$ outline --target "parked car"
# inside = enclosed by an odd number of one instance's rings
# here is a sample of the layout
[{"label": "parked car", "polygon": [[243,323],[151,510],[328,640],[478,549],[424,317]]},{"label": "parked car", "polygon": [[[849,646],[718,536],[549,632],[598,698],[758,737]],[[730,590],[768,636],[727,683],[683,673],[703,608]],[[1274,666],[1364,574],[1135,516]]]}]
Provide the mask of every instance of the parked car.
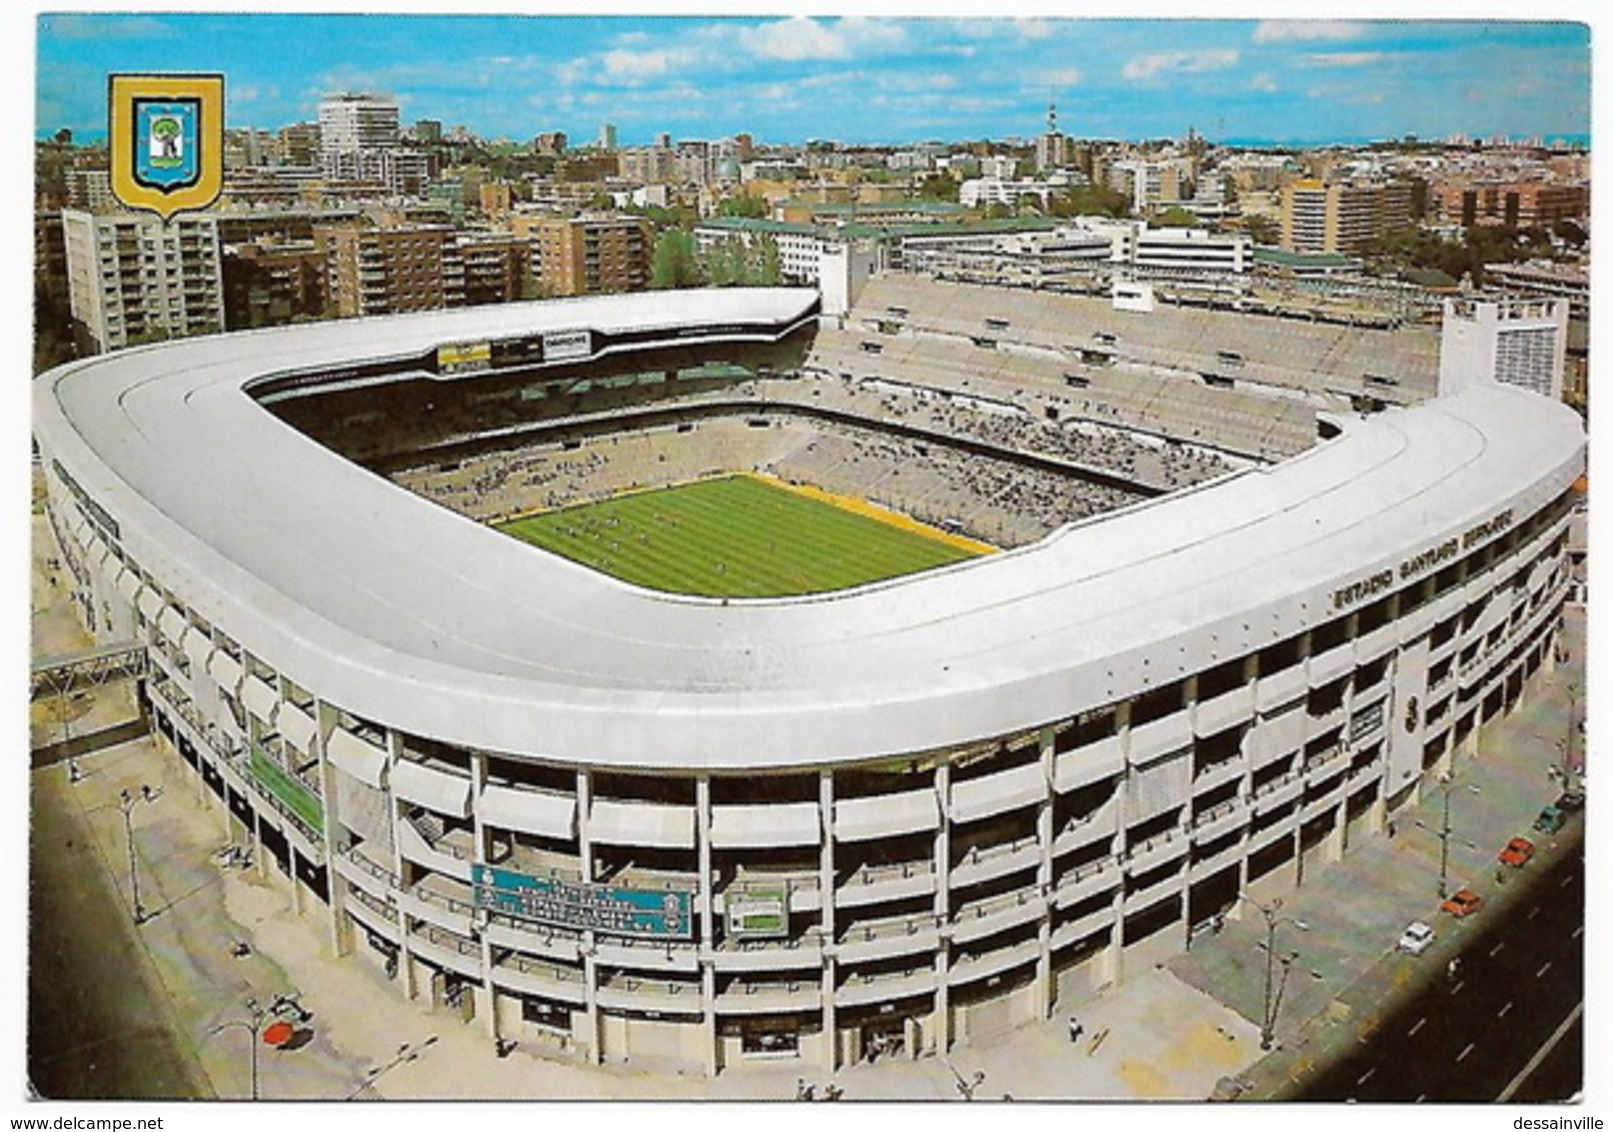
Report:
[{"label": "parked car", "polygon": [[1566,812],[1556,805],[1549,805],[1542,810],[1533,824],[1533,829],[1539,832],[1548,833],[1554,833],[1562,829],[1567,819]]},{"label": "parked car", "polygon": [[1567,814],[1583,810],[1585,803],[1585,794],[1583,790],[1570,790],[1561,794],[1553,804],[1557,808]]},{"label": "parked car", "polygon": [[1483,902],[1480,896],[1471,889],[1464,887],[1456,891],[1441,904],[1441,909],[1454,917],[1461,918],[1473,914],[1479,910]]},{"label": "parked car", "polygon": [[1421,921],[1414,921],[1407,926],[1397,943],[1396,950],[1418,956],[1431,945],[1435,938],[1435,930],[1428,924]]},{"label": "parked car", "polygon": [[1513,837],[1500,852],[1498,858],[1501,863],[1516,868],[1521,868],[1530,861],[1534,853],[1534,846],[1531,841],[1523,837]]}]

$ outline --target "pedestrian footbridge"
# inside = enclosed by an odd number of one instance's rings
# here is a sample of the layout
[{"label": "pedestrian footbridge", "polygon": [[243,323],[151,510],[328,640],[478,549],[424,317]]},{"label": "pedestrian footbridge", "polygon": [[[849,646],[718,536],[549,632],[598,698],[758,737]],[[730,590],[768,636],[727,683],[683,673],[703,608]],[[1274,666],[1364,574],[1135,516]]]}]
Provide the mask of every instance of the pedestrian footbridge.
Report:
[{"label": "pedestrian footbridge", "polygon": [[33,662],[31,673],[31,700],[95,689],[121,680],[138,679],[146,675],[149,664],[146,643],[127,639],[79,653],[39,658]]}]

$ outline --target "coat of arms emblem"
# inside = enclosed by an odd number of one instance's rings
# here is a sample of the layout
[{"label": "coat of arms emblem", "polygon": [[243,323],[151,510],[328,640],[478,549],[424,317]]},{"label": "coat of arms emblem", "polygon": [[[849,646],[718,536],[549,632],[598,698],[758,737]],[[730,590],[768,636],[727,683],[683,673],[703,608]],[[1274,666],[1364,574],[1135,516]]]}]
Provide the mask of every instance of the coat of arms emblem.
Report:
[{"label": "coat of arms emblem", "polygon": [[222,187],[223,111],[223,76],[190,74],[118,75],[109,77],[109,145],[113,194],[124,206],[157,212],[166,222],[177,212],[205,208],[217,198]]}]

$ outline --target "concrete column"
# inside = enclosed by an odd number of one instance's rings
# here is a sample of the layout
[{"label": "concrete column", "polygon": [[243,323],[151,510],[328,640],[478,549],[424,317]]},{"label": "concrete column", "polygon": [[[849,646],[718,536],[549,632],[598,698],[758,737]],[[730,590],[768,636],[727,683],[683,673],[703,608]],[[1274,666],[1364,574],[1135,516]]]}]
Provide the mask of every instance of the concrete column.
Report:
[{"label": "concrete column", "polygon": [[934,996],[935,1036],[935,1052],[938,1056],[947,1054],[952,1044],[952,1026],[948,980],[952,948],[950,916],[950,764],[941,760],[934,771],[934,788],[938,798],[940,814],[933,850],[934,867],[937,885],[932,909],[939,926],[939,944],[934,962],[936,988]]},{"label": "concrete column", "polygon": [[1372,835],[1387,832],[1387,804],[1384,792],[1384,783],[1382,775],[1379,781],[1379,795],[1370,805],[1367,815],[1367,827]]},{"label": "concrete column", "polygon": [[[198,765],[193,775],[196,788],[196,800],[199,808],[208,808],[208,799],[211,793],[205,782],[200,764],[205,761],[217,766],[220,756],[212,747],[205,742],[197,748]],[[234,821],[226,806],[226,824],[227,834],[232,842],[234,841]],[[159,740],[166,743],[166,739],[161,739],[160,733],[153,731]]]},{"label": "concrete column", "polygon": [[262,823],[261,816],[256,808],[251,805],[250,793],[246,799],[251,819],[251,831],[254,844],[253,865],[260,880],[269,880],[268,858],[270,853],[264,845],[261,834]]},{"label": "concrete column", "polygon": [[715,962],[712,954],[717,942],[711,842],[711,799],[710,776],[702,774],[696,778],[697,865],[699,876],[695,910],[700,959],[704,1069],[708,1077],[716,1077],[720,1070],[720,1040],[717,1030],[715,999]]},{"label": "concrete column", "polygon": [[1118,886],[1113,905],[1113,925],[1111,942],[1104,959],[1097,965],[1108,983],[1118,983],[1124,978],[1125,964],[1124,934],[1125,912],[1125,854],[1127,834],[1131,816],[1128,801],[1128,781],[1133,773],[1130,762],[1131,742],[1131,702],[1121,702],[1116,709],[1116,728],[1125,768],[1116,788],[1118,856],[1122,859],[1122,883]]},{"label": "concrete column", "polygon": [[325,755],[326,741],[335,723],[335,711],[317,697],[312,708],[316,727],[311,743],[311,755],[317,759],[322,805],[322,817],[325,840],[325,862],[328,894],[327,917],[327,934],[333,955],[339,958],[352,951],[352,934],[342,910],[345,906],[347,883],[337,872],[333,863],[341,842],[339,807],[336,798],[336,771]]},{"label": "concrete column", "polygon": [[821,988],[821,1024],[825,1057],[824,1070],[833,1073],[840,1065],[840,1045],[837,1030],[837,1013],[834,1000],[836,983],[835,941],[836,937],[834,844],[834,795],[832,770],[825,769],[820,772],[819,801],[821,820],[819,883],[820,896]]},{"label": "concrete column", "polygon": [[1051,914],[1053,885],[1054,799],[1054,745],[1052,728],[1043,728],[1038,738],[1045,793],[1037,815],[1037,833],[1039,856],[1036,877],[1038,897],[1044,907],[1038,928],[1039,948],[1034,978],[1035,1016],[1044,1020],[1051,1013],[1055,996],[1051,968]]},{"label": "concrete column", "polygon": [[[406,868],[401,852],[397,828],[404,820],[397,799],[390,793],[391,772],[402,756],[402,738],[396,730],[389,728],[385,734],[386,760],[388,771],[387,805],[393,828],[390,866],[399,886],[405,887]],[[399,908],[397,917],[399,944],[397,967],[402,979],[402,987],[405,997],[412,1000],[418,996],[418,981],[410,945],[407,916]]]},{"label": "concrete column", "polygon": [[[584,962],[583,980],[585,993],[584,1016],[584,1033],[587,1045],[585,1056],[589,1064],[601,1064],[601,1026],[597,998],[595,953],[596,949],[596,937],[593,931],[584,931],[581,951]],[[592,883],[594,879],[593,857],[590,837],[591,777],[586,769],[576,771],[577,818],[580,868],[584,884]]]},{"label": "concrete column", "polygon": [[1191,903],[1192,879],[1192,828],[1196,787],[1193,774],[1194,758],[1193,744],[1199,734],[1197,715],[1199,700],[1198,674],[1193,674],[1185,680],[1185,710],[1189,715],[1191,740],[1189,750],[1190,779],[1183,817],[1179,825],[1189,843],[1182,862],[1179,897],[1179,920],[1184,953],[1191,948],[1193,928]]},{"label": "concrete column", "polygon": [[479,942],[481,970],[484,988],[485,1021],[488,1038],[498,1047],[502,1037],[499,1026],[498,995],[494,982],[492,949],[487,937],[488,914],[477,899],[476,869],[487,863],[490,857],[491,831],[483,824],[479,803],[488,779],[488,757],[485,753],[472,750],[470,760],[470,773],[472,786],[473,858],[473,905],[477,905],[473,917],[473,932]]},{"label": "concrete column", "polygon": [[288,846],[289,883],[292,909],[295,915],[300,917],[306,912],[306,904],[305,887],[298,876],[297,865],[300,855],[294,844]]},{"label": "concrete column", "polygon": [[1323,840],[1322,847],[1324,864],[1333,863],[1342,859],[1345,851],[1348,801],[1349,793],[1348,791],[1336,805],[1333,827]]}]

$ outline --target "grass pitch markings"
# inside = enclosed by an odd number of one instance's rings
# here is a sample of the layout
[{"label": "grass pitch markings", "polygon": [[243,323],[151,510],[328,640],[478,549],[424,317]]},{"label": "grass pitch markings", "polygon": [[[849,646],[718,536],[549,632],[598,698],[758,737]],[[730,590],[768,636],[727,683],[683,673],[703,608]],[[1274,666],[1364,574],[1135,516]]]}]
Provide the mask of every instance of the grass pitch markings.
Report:
[{"label": "grass pitch markings", "polygon": [[979,544],[959,545],[961,540],[866,504],[855,509],[758,477],[738,475],[619,495],[606,500],[550,511],[497,525],[499,529],[532,544],[630,582],[658,590],[712,596],[780,596],[831,591],[977,557]]}]

